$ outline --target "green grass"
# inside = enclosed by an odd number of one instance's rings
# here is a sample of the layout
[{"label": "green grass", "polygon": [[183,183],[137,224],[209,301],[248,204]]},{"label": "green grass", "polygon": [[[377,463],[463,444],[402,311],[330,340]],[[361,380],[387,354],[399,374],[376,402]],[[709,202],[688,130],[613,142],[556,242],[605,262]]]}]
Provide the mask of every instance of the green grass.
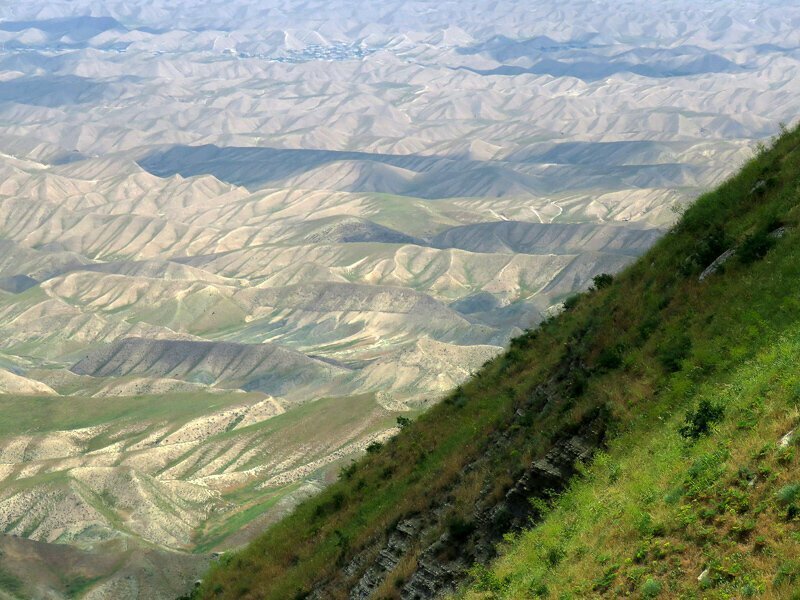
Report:
[{"label": "green grass", "polygon": [[[23,591],[23,582],[15,575],[4,569],[0,565],[0,590],[13,594],[18,594]],[[2,559],[1,555],[0,559]]]},{"label": "green grass", "polygon": [[168,396],[143,396],[112,398],[62,397],[30,397],[0,396],[0,439],[23,433],[58,431],[87,427],[128,419],[139,422],[149,420],[155,422],[166,421],[171,423],[182,424],[193,418],[236,404],[240,404],[259,395],[244,396],[240,393],[223,394],[199,393],[176,393]]},{"label": "green grass", "polygon": [[[422,514],[431,524],[403,560],[403,569],[454,523],[467,524],[499,502],[516,479],[562,435],[575,430],[592,415],[605,415],[609,443],[564,493],[548,502],[537,501],[541,519],[526,532],[508,536],[496,563],[474,567],[473,580],[459,594],[468,598],[684,597],[689,598],[790,597],[800,581],[800,527],[793,497],[798,463],[795,448],[778,449],[778,439],[800,422],[800,376],[795,375],[800,349],[800,130],[788,132],[748,163],[737,176],[697,201],[654,248],[602,289],[581,295],[565,312],[511,342],[510,349],[379,450],[363,458],[336,483],[209,573],[197,596],[209,598],[300,598],[319,587],[327,598],[346,598],[360,572],[348,573],[342,568],[359,555],[366,569],[400,519]],[[701,283],[697,275],[726,248],[744,248],[717,273]],[[475,554],[468,537],[445,550],[470,562]],[[786,225],[787,235],[765,243],[764,234]],[[389,584],[381,589],[387,598],[398,597],[399,591]]]},{"label": "green grass", "polygon": [[67,598],[80,598],[84,593],[90,589],[93,584],[97,582],[101,578],[88,578],[80,575],[76,575],[64,581],[64,591]]},{"label": "green grass", "polygon": [[[39,433],[103,425],[108,427],[86,442],[89,451],[105,447],[114,442],[120,431],[132,424],[143,425],[142,431],[123,438],[131,444],[167,427],[173,432],[187,422],[213,412],[259,401],[264,395],[235,393],[228,394],[193,393],[154,397],[149,396],[113,398],[58,397],[30,398],[0,397],[0,409],[6,417],[0,420],[0,444],[7,438],[26,433]],[[243,470],[260,466],[275,456],[294,457],[294,462],[284,468],[298,467],[307,461],[325,457],[335,449],[325,445],[325,440],[345,440],[384,431],[394,424],[396,416],[378,405],[373,394],[362,394],[357,396],[326,398],[296,406],[284,413],[237,430],[223,431],[203,441],[208,448],[225,447],[243,437],[269,450],[249,458],[248,463],[237,467]],[[299,487],[296,483],[285,484],[272,489],[257,490],[258,480],[242,489],[222,490],[223,498],[241,509],[212,513],[206,525],[196,533],[192,550],[200,553],[225,546],[226,538],[276,507],[277,503]],[[13,481],[13,491],[38,489],[63,490],[76,486],[83,497],[117,529],[129,533],[122,516],[114,511],[116,500],[109,491],[97,494],[63,470],[50,471],[48,466],[44,471]],[[333,479],[341,464],[322,464],[316,472],[304,475],[320,481]],[[164,471],[184,459],[183,454],[164,466]],[[306,447],[306,455],[297,455],[297,445],[301,441]],[[174,512],[174,506],[159,503],[159,508],[168,513]],[[182,475],[183,480],[192,477],[192,470]],[[57,458],[50,463],[57,469],[59,462]],[[228,465],[219,464],[218,473]],[[339,462],[351,460],[346,455]],[[158,503],[158,493],[153,496]]]},{"label": "green grass", "polygon": [[406,196],[400,196],[382,193],[375,193],[367,195],[367,202],[373,212],[367,216],[372,221],[389,228],[400,230],[419,237],[426,237],[452,226],[461,224],[446,213],[453,210],[450,201],[434,201]]},{"label": "green grass", "polygon": [[[658,582],[666,597],[738,598],[754,587],[761,597],[782,597],[782,590],[770,584],[782,559],[800,554],[800,528],[795,520],[784,518],[788,507],[796,503],[791,484],[800,464],[793,456],[783,461],[778,440],[800,422],[800,375],[794,367],[800,354],[800,326],[795,324],[767,348],[727,376],[695,386],[689,400],[712,400],[725,406],[727,416],[713,433],[690,444],[678,434],[684,415],[669,408],[670,394],[665,392],[664,403],[650,407],[587,468],[585,475],[557,500],[542,524],[510,540],[490,572],[493,579],[504,583],[496,598],[521,598],[545,583],[549,593],[542,596],[555,598],[618,597],[633,594],[648,581]],[[713,583],[702,585],[696,578],[709,567]],[[602,591],[597,589],[611,565],[618,565]],[[463,597],[482,598],[487,596],[473,587]],[[546,559],[555,549],[562,558],[556,565]],[[769,552],[758,549],[758,538],[768,539]],[[721,571],[725,564],[736,570],[732,575]]]},{"label": "green grass", "polygon": [[[297,489],[301,485],[296,483],[285,487],[278,492],[264,498],[263,492],[260,496],[259,500],[236,511],[233,516],[227,515],[224,521],[211,527],[208,531],[202,533],[195,542],[193,551],[197,553],[206,553],[215,549],[230,536],[249,524],[259,517],[263,515],[289,494]],[[234,501],[229,496],[228,501]]]}]

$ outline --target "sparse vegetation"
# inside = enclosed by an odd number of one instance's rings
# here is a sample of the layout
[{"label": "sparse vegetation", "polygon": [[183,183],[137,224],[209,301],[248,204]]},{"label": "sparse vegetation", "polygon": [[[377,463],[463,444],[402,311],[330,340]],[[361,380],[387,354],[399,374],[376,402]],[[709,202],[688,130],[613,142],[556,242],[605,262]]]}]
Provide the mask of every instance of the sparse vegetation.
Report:
[{"label": "sparse vegetation", "polygon": [[[0,567],[0,590],[13,594],[17,594],[22,591],[23,585],[21,580],[15,575]],[[2,559],[2,555],[0,555],[0,560]]]}]

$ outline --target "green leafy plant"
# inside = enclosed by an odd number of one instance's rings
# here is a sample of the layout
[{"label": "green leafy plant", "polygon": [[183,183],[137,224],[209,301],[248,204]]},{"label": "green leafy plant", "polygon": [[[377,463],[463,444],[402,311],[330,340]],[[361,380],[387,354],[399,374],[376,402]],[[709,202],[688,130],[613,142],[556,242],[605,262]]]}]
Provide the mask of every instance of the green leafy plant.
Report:
[{"label": "green leafy plant", "polygon": [[720,404],[713,404],[707,400],[702,400],[699,405],[695,410],[689,410],[686,415],[684,423],[678,430],[680,435],[686,439],[691,440],[696,440],[705,435],[709,434],[713,426],[721,421],[724,416],[724,407]]},{"label": "green leafy plant", "polygon": [[660,582],[652,578],[648,578],[642,586],[641,590],[643,598],[654,598],[658,597],[661,593],[662,587]]},{"label": "green leafy plant", "polygon": [[789,484],[781,488],[776,495],[779,503],[784,506],[787,506],[796,502],[800,497],[800,484],[796,483]]}]

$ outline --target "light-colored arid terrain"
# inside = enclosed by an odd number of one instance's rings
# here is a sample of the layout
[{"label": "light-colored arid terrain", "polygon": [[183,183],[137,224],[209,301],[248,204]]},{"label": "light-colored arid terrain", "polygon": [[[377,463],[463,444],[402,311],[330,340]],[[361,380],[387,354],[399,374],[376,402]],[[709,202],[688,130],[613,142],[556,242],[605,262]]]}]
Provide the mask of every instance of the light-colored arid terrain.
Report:
[{"label": "light-colored arid terrain", "polygon": [[334,1],[0,0],[0,463],[0,598],[174,598],[186,592],[218,553],[237,547],[331,480],[352,457],[395,432],[396,417],[423,409],[501,350],[510,338],[539,322],[599,274],[617,272],[652,245],[672,222],[678,209],[742,165],[756,144],[800,113],[800,7],[783,2],[722,0],[634,2],[464,2]]}]

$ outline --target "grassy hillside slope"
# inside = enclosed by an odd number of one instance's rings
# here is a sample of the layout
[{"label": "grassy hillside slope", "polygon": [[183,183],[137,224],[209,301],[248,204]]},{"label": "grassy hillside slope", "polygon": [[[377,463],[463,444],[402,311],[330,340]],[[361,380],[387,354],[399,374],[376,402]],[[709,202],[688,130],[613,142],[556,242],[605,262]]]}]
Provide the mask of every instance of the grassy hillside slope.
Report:
[{"label": "grassy hillside slope", "polygon": [[[800,585],[800,482],[796,436],[788,435],[800,422],[800,215],[800,129],[785,133],[721,187],[698,200],[651,251],[615,279],[599,278],[594,290],[568,301],[565,312],[513,341],[508,351],[389,441],[343,471],[340,480],[241,552],[223,558],[195,593],[202,598],[427,598],[447,593],[466,598],[743,597],[791,598]],[[708,266],[728,250],[735,250],[715,272],[700,279]]]}]

